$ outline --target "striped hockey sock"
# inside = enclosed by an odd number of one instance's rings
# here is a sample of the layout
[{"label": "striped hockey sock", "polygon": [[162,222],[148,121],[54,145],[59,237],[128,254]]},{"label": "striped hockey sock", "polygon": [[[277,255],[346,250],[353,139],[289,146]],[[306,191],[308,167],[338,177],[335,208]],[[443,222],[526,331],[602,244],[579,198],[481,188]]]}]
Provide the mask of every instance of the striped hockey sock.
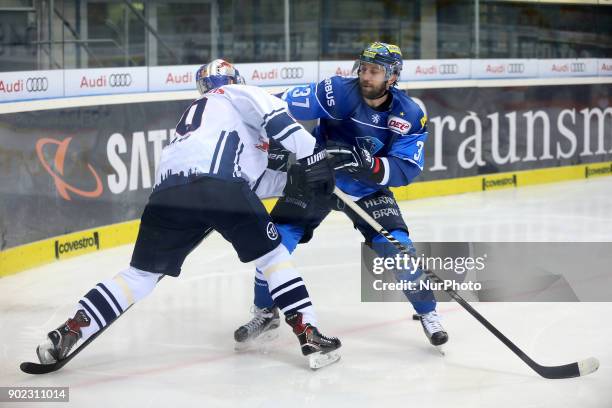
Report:
[{"label": "striped hockey sock", "polygon": [[283,245],[279,245],[277,248],[265,255],[255,260],[256,267],[260,270],[268,283],[270,294],[275,303],[285,315],[290,315],[298,312],[302,313],[304,323],[309,323],[315,327],[317,323],[316,315],[303,280],[291,262],[291,256],[287,250]]},{"label": "striped hockey sock", "polygon": [[81,341],[87,340],[90,336],[94,334],[111,323],[123,313],[129,306],[147,296],[154,288],[161,275],[159,274],[146,272],[131,267],[121,272],[111,279],[99,283],[82,297],[79,301],[76,310],[84,310],[91,320],[91,325],[81,328],[82,337]]}]

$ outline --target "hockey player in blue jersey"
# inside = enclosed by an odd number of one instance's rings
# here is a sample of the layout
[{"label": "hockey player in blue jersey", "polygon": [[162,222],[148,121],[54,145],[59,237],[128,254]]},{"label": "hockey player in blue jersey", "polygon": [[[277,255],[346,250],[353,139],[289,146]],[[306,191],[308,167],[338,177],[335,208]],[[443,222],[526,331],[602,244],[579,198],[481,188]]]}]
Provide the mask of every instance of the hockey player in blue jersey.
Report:
[{"label": "hockey player in blue jersey", "polygon": [[291,255],[281,243],[279,233],[256,193],[257,186],[277,184],[278,177],[266,171],[269,140],[275,140],[298,157],[298,170],[291,173],[319,194],[332,196],[334,173],[324,151],[317,147],[315,138],[289,115],[285,103],[260,88],[246,85],[234,66],[222,60],[216,60],[198,70],[196,77],[202,96],[191,104],[179,120],[174,137],[163,149],[156,175],[156,182],[143,213],[130,266],[113,277],[98,284],[76,302],[74,316],[49,333],[36,350],[41,364],[61,364],[78,344],[85,345],[133,305],[151,293],[163,275],[177,277],[188,254],[214,229],[233,245],[241,262],[253,262],[265,275],[275,302],[285,311],[286,320],[298,338],[302,353],[309,357],[311,368],[315,369],[336,362],[340,357],[334,351],[341,346],[339,339],[325,336],[317,329],[316,316],[305,285],[291,261]]},{"label": "hockey player in blue jersey", "polygon": [[[317,83],[291,88],[283,94],[292,115],[299,120],[319,119],[319,124],[313,132],[319,143],[326,144],[328,153],[333,155],[337,187],[349,195],[397,239],[413,249],[408,230],[392,193],[388,188],[408,185],[421,173],[424,163],[424,148],[427,137],[427,119],[421,108],[403,92],[395,88],[402,68],[402,55],[398,46],[376,42],[365,48],[356,62],[357,78],[334,76]],[[339,207],[338,200],[320,197],[311,200],[286,190],[286,195],[279,200],[271,214],[281,234],[283,244],[292,252],[299,243],[309,242],[316,228],[331,210],[344,211],[367,241],[380,249],[386,240],[352,211]],[[261,271],[256,271],[255,283],[254,318],[237,329],[234,336],[237,344],[250,342],[262,334],[273,339],[272,330],[278,326],[278,311],[268,292],[268,287]],[[440,346],[448,341],[448,336],[441,324],[436,310],[436,302],[432,290],[405,291],[420,318],[425,333],[433,346]],[[421,272],[396,274],[397,279],[408,280],[427,279]]]}]

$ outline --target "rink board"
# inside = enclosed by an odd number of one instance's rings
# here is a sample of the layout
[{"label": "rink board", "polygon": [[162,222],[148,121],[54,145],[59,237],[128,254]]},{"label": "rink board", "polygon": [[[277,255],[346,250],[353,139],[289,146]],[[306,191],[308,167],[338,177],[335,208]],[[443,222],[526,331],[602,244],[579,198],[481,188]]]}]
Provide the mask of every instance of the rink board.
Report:
[{"label": "rink board", "polygon": [[[195,96],[195,91],[68,98],[0,105],[0,200],[0,276],[11,274],[34,266],[135,241],[139,218],[152,186],[162,147],[172,137],[176,119]],[[539,80],[445,81],[401,84],[412,98],[427,109],[429,136],[424,154],[426,166],[421,174],[410,186],[394,189],[397,199],[404,200],[610,175],[612,159],[612,106],[612,85],[599,78],[562,78],[554,82]]]}]

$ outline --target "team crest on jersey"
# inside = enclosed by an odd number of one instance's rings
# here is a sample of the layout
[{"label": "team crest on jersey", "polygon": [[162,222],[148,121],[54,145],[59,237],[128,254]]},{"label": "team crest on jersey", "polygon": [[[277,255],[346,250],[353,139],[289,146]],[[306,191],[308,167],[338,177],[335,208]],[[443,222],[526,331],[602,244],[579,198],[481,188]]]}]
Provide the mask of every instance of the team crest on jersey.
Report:
[{"label": "team crest on jersey", "polygon": [[268,237],[272,240],[277,240],[279,236],[278,232],[275,226],[272,222],[269,222],[267,225],[266,230]]},{"label": "team crest on jersey", "polygon": [[382,149],[384,145],[379,139],[369,136],[364,136],[362,137],[356,137],[356,142],[358,146],[362,149],[367,150],[371,155],[375,155],[378,151]]},{"label": "team crest on jersey", "polygon": [[263,140],[265,139],[260,138],[259,143],[255,145],[255,147],[263,152],[268,152],[269,150],[269,141]]},{"label": "team crest on jersey", "polygon": [[390,130],[397,133],[404,135],[410,131],[411,127],[411,123],[399,117],[395,116],[390,116],[388,120],[388,124],[387,125]]}]

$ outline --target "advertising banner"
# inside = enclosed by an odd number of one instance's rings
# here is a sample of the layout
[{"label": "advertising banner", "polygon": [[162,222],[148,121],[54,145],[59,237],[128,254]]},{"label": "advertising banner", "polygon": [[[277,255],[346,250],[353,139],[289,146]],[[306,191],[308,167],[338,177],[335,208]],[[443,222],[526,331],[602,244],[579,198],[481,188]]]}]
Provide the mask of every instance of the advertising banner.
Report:
[{"label": "advertising banner", "polygon": [[404,61],[401,80],[408,81],[437,80],[448,80],[469,79],[471,70],[471,60],[467,59],[455,59],[453,60],[412,60]]},{"label": "advertising banner", "polygon": [[539,67],[539,76],[544,78],[549,77],[565,77],[598,76],[598,60],[594,59],[547,59],[538,61]]},{"label": "advertising banner", "polygon": [[[138,218],[153,185],[155,168],[164,145],[169,142],[178,119],[191,100],[171,101],[97,106],[5,114],[0,115],[0,210],[0,250],[61,234]],[[612,161],[612,85],[599,85],[543,86],[500,88],[421,89],[409,91],[410,96],[427,108],[429,134],[425,146],[425,168],[415,182],[481,175],[483,190],[517,186],[517,177],[496,173]],[[585,178],[608,174],[612,169],[595,165],[586,169]],[[59,256],[81,244],[64,244],[56,248]],[[87,248],[96,248],[95,237],[85,237]],[[255,67],[247,75],[255,75]],[[263,71],[272,72],[267,66]],[[281,63],[275,69],[280,72]]]},{"label": "advertising banner", "polygon": [[471,77],[474,79],[492,79],[497,78],[501,79],[508,78],[533,78],[538,77],[538,61],[526,59],[479,59],[471,61]]},{"label": "advertising banner", "polygon": [[[108,94],[117,94],[149,92],[179,91],[195,89],[195,74],[199,65],[180,65],[172,66],[129,67],[40,71],[0,72],[0,103],[13,101]],[[612,76],[612,59],[487,59],[405,60],[400,82],[478,79],[492,79]],[[352,76],[355,60],[336,60],[332,61],[313,61],[250,63],[240,63],[236,65],[248,84],[262,86],[286,86],[316,82],[333,75]]]},{"label": "advertising banner", "polygon": [[4,72],[0,73],[0,102],[4,102],[18,100],[25,100],[63,97],[64,88],[63,77],[64,73],[60,70],[53,71],[32,71]]},{"label": "advertising banner", "polygon": [[199,65],[181,65],[179,66],[166,66],[148,67],[149,91],[155,92],[166,91],[196,90],[195,75]]},{"label": "advertising banner", "polygon": [[[544,86],[496,88],[428,89],[409,90],[409,94],[427,108],[429,134],[425,149],[425,168],[419,179],[430,180],[471,176],[540,168],[564,166],[612,160],[612,85],[565,85],[561,86]],[[512,183],[512,180],[496,180],[487,180],[487,187],[496,187],[498,183]]]},{"label": "advertising banner", "polygon": [[[169,142],[179,117],[192,101],[186,100],[139,104],[108,105],[0,115],[0,244],[2,249],[66,233],[139,218],[154,181],[154,171],[164,144]],[[58,257],[79,248],[79,244],[60,243],[55,250]],[[87,237],[87,247],[97,247],[97,237]]]},{"label": "advertising banner", "polygon": [[339,60],[335,61],[319,61],[319,73],[318,77],[319,81],[323,80],[325,78],[336,75],[347,76],[353,76],[353,67],[356,61],[352,60]]},{"label": "advertising banner", "polygon": [[597,60],[598,66],[598,75],[601,76],[612,76],[612,59],[599,59]]},{"label": "advertising banner", "polygon": [[298,84],[303,84],[317,81],[318,75],[318,62],[289,62],[236,64],[236,67],[249,85],[264,86],[272,86]]},{"label": "advertising banner", "polygon": [[80,96],[104,94],[115,94],[126,93],[147,92],[148,88],[147,71],[147,67],[135,67],[133,68],[121,67],[115,68],[85,69],[65,70],[65,96]]}]

